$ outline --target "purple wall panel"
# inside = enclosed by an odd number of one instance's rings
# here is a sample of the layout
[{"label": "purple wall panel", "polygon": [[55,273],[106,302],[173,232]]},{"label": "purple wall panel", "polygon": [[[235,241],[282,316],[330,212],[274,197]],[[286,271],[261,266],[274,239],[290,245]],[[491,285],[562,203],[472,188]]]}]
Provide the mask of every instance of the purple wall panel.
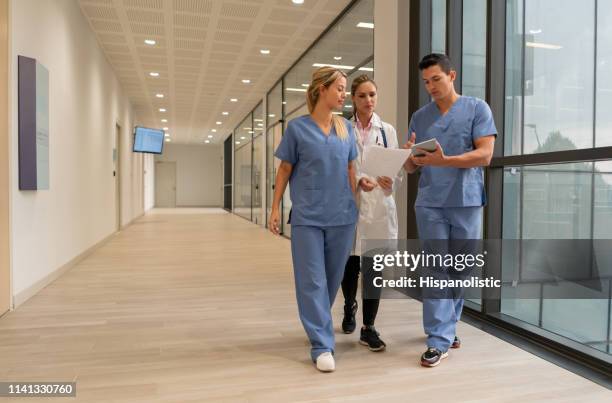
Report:
[{"label": "purple wall panel", "polygon": [[18,55],[18,102],[19,106],[18,111],[18,129],[19,133],[18,137],[19,157],[19,190],[37,190],[36,127],[36,60]]}]

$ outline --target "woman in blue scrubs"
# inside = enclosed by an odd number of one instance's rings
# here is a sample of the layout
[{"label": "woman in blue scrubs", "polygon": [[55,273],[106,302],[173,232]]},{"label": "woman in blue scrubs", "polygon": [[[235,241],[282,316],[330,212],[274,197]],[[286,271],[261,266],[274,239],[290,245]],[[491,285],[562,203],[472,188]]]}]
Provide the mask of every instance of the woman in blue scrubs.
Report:
[{"label": "woman in blue scrubs", "polygon": [[323,66],[315,71],[307,92],[307,101],[310,114],[291,120],[274,155],[282,161],[277,173],[269,227],[274,234],[278,234],[280,221],[279,204],[289,181],[292,206],[290,221],[292,226],[291,245],[297,301],[300,318],[311,343],[311,357],[320,371],[329,372],[335,369],[334,353],[335,343],[331,309],[343,276],[345,264],[351,251],[358,213],[354,197],[356,185],[353,161],[357,156],[356,142],[352,125],[345,119],[332,113],[343,106],[346,95],[346,75],[338,69]]},{"label": "woman in blue scrubs", "polygon": [[[410,125],[411,140],[403,147],[407,148],[416,142],[422,142],[433,138],[437,139],[437,149],[418,157],[413,154],[405,164],[406,171],[411,173],[420,168],[421,172],[415,206],[416,218],[419,236],[422,241],[443,240],[448,242],[429,242],[437,245],[446,244],[453,250],[460,244],[468,244],[467,240],[482,239],[482,210],[486,201],[484,189],[483,166],[489,165],[493,154],[495,136],[497,132],[489,106],[483,100],[457,94],[453,85],[456,75],[447,56],[442,54],[431,54],[424,57],[419,64],[425,87],[434,100],[413,114]],[[433,289],[423,289],[423,321],[428,347],[421,357],[421,364],[429,368],[438,365],[442,359],[448,357],[448,348],[459,348],[460,341],[456,334],[456,324],[460,319],[464,301],[461,289],[448,289],[438,293]],[[448,276],[456,275],[457,271],[449,270]]]}]

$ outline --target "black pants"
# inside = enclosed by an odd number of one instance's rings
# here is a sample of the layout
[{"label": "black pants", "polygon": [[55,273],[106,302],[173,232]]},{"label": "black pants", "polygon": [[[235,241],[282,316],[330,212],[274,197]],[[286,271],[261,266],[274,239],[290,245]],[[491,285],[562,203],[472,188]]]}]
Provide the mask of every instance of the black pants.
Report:
[{"label": "black pants", "polygon": [[[355,303],[358,286],[358,281],[360,269],[360,257],[358,256],[351,255],[346,264],[343,279],[341,285],[346,307],[351,307]],[[363,299],[362,305],[363,323],[364,326],[373,326],[378,310],[380,299]],[[368,264],[365,260],[369,259],[372,260],[371,258],[364,258],[364,264]]]}]

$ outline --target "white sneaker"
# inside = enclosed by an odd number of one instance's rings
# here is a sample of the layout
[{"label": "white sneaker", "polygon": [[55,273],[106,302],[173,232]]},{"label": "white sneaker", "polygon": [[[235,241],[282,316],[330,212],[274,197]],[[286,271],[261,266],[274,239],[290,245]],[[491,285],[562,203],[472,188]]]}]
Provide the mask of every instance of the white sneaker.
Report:
[{"label": "white sneaker", "polygon": [[335,361],[331,352],[324,352],[317,357],[316,362],[316,366],[319,371],[324,372],[333,372],[335,369]]}]

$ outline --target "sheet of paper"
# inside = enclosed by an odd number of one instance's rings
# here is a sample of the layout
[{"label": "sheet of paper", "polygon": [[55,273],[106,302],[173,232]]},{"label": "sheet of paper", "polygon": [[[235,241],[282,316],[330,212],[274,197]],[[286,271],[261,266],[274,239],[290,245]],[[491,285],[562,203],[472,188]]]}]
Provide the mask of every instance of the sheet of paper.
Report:
[{"label": "sheet of paper", "polygon": [[364,154],[361,166],[361,172],[373,178],[380,176],[386,176],[394,179],[398,174],[404,163],[408,158],[410,156],[411,150],[403,149],[391,149],[378,146],[366,146],[364,149]]}]

